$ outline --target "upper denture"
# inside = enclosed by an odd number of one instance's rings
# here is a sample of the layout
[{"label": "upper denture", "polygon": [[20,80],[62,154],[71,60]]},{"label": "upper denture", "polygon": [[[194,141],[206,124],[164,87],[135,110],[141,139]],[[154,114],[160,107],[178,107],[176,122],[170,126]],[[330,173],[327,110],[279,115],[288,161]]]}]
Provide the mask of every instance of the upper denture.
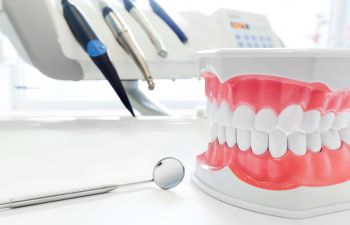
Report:
[{"label": "upper denture", "polygon": [[263,108],[273,108],[277,114],[290,105],[298,104],[304,111],[317,110],[323,114],[330,111],[337,112],[348,110],[350,105],[350,90],[346,89],[332,92],[327,86],[321,83],[310,83],[284,78],[265,75],[248,75],[236,76],[225,82],[221,83],[215,75],[210,73],[205,73],[201,76],[206,79],[206,96],[211,100],[215,99],[219,105],[223,100],[230,104],[231,110],[242,104],[251,106],[256,112]]}]

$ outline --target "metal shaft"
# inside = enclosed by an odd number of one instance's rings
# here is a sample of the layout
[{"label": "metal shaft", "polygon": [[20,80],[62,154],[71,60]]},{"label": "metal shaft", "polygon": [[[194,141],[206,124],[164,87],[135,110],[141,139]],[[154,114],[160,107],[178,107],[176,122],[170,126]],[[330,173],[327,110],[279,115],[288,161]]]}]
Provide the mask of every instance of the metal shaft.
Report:
[{"label": "metal shaft", "polygon": [[138,8],[134,7],[134,8],[130,10],[130,13],[133,17],[143,29],[146,33],[156,49],[157,49],[158,53],[159,56],[163,57],[167,57],[168,53],[160,37],[156,31],[150,23],[146,18],[142,12]]},{"label": "metal shaft", "polygon": [[8,201],[0,203],[0,209],[11,208],[16,208],[29,206],[47,203],[65,200],[83,197],[97,195],[107,193],[112,191],[118,188],[126,187],[148,183],[153,182],[153,180],[148,180],[146,181],[136,182],[118,185],[106,185],[100,186],[90,187],[79,189],[67,190],[69,191],[56,192],[40,194],[12,198]]}]

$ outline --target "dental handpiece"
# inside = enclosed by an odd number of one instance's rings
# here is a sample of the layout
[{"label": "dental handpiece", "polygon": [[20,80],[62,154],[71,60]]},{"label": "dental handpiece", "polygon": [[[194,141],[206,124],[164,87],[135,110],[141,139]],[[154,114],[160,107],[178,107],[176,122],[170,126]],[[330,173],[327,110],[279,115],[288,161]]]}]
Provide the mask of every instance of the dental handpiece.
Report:
[{"label": "dental handpiece", "polygon": [[125,8],[133,17],[143,29],[146,33],[157,50],[158,51],[158,55],[162,57],[167,57],[168,53],[160,37],[154,28],[140,9],[130,0],[123,0]]},{"label": "dental handpiece", "polygon": [[64,17],[74,36],[81,46],[86,52],[94,63],[99,69],[103,74],[119,97],[124,105],[132,115],[135,117],[132,106],[117,72],[108,55],[106,46],[101,42],[80,11],[72,4],[67,0],[62,0],[63,11]]},{"label": "dental handpiece", "polygon": [[178,160],[174,158],[169,157],[161,160],[157,163],[153,170],[153,178],[149,180],[124,184],[118,184],[102,185],[93,187],[89,187],[64,191],[55,192],[40,194],[18,197],[11,198],[4,201],[0,201],[0,209],[11,209],[47,203],[77,198],[90,196],[108,193],[115,190],[120,188],[150,183],[154,183],[162,189],[167,190],[171,189],[175,187],[182,182],[185,174],[185,169],[182,163]]},{"label": "dental handpiece", "polygon": [[182,43],[187,43],[188,41],[188,39],[186,35],[183,31],[176,23],[168,14],[159,4],[156,0],[149,0],[149,3],[154,13],[158,15],[173,31],[175,33]]},{"label": "dental handpiece", "polygon": [[129,33],[127,25],[119,14],[109,7],[107,3],[102,0],[99,0],[100,7],[102,11],[105,20],[117,40],[124,49],[133,59],[136,64],[143,75],[145,79],[148,84],[148,89],[152,90],[156,87],[152,77],[151,73],[145,60],[145,58],[140,48],[137,44],[134,38],[131,33]]}]

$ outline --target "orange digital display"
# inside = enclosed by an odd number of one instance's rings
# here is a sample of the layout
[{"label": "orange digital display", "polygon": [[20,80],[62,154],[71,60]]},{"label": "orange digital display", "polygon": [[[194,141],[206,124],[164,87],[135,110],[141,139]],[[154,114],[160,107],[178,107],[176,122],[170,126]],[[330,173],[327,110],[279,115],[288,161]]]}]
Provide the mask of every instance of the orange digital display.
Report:
[{"label": "orange digital display", "polygon": [[244,23],[235,22],[231,22],[231,27],[235,29],[249,29],[249,25]]}]

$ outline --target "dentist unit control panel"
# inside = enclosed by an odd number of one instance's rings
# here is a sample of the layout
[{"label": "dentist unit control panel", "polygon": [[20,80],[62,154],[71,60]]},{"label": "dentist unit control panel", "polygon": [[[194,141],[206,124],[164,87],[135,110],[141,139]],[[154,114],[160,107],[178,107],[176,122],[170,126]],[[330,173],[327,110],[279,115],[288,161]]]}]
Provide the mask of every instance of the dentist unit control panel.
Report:
[{"label": "dentist unit control panel", "polygon": [[236,11],[227,11],[224,20],[226,28],[229,32],[237,48],[274,48],[283,47],[283,45],[279,39],[273,31],[269,22],[266,16],[262,15]]}]

